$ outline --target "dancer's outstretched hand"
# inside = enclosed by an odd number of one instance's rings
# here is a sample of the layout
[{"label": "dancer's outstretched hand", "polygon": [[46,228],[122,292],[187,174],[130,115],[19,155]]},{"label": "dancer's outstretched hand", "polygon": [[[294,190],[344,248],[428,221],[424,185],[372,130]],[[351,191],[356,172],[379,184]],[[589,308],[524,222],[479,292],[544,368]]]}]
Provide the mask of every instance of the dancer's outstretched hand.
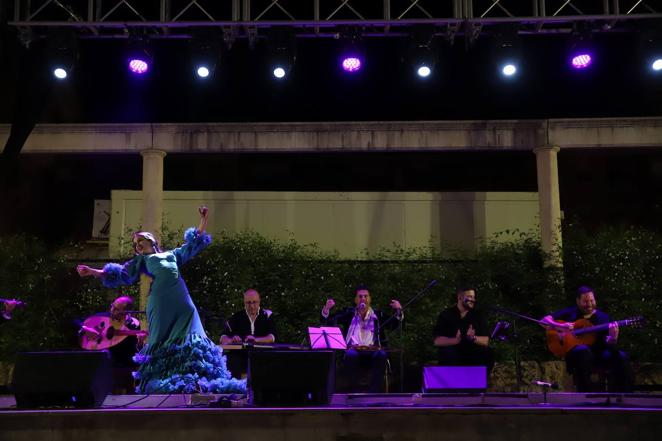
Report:
[{"label": "dancer's outstretched hand", "polygon": [[93,276],[93,270],[89,266],[83,265],[77,265],[76,269],[78,273],[81,277]]}]

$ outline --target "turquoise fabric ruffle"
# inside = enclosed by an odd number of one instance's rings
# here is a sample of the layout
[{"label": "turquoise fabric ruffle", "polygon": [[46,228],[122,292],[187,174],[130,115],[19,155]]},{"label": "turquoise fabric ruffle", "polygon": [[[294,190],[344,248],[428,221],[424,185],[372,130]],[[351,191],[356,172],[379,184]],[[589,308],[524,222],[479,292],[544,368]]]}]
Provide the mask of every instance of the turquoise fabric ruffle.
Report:
[{"label": "turquoise fabric ruffle", "polygon": [[220,349],[207,338],[196,334],[189,334],[183,344],[163,347],[149,354],[149,346],[145,347],[134,357],[134,361],[140,365],[137,371],[132,374],[140,382],[135,392],[152,394],[181,393],[246,393],[246,380],[239,380],[232,378],[226,366],[226,361]]}]

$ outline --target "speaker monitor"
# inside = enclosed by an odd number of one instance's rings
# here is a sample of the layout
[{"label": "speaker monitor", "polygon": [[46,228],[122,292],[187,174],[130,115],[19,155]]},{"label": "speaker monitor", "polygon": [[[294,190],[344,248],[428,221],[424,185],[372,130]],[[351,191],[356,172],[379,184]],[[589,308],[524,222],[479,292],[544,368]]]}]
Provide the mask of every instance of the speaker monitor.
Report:
[{"label": "speaker monitor", "polygon": [[487,387],[487,370],[485,366],[425,366],[423,372],[424,388],[424,392],[484,392]]},{"label": "speaker monitor", "polygon": [[107,351],[70,351],[68,352],[39,352],[19,353],[17,357],[11,387],[16,399],[17,407],[22,408],[52,407],[56,406],[84,408],[100,407],[111,388],[112,382],[111,362]]},{"label": "speaker monitor", "polygon": [[333,351],[305,351],[301,350],[283,351],[266,350],[251,352],[249,356],[249,378],[252,394],[253,404],[260,406],[291,406],[324,405],[328,404],[334,388],[335,374],[335,355]]}]

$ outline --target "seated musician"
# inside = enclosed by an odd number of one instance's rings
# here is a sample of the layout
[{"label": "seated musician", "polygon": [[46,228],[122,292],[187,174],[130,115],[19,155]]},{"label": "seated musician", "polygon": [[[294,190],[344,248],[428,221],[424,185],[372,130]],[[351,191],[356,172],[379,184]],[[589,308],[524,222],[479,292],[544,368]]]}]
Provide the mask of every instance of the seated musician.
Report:
[{"label": "seated musician", "polygon": [[378,393],[384,391],[384,378],[386,367],[387,353],[381,348],[387,343],[384,328],[394,329],[403,321],[404,317],[399,300],[391,300],[390,305],[396,312],[395,318],[387,322],[389,315],[380,310],[376,310],[371,307],[371,296],[367,286],[361,285],[355,289],[354,307],[349,307],[331,315],[330,312],[336,302],[332,299],[328,299],[321,312],[321,323],[325,326],[339,326],[343,328],[348,348],[344,356],[344,364],[348,379],[350,392],[355,392],[358,388],[359,366],[363,365],[371,368],[371,380],[368,392]]},{"label": "seated musician", "polygon": [[438,364],[445,366],[486,366],[488,377],[494,365],[493,351],[488,347],[489,341],[489,330],[485,316],[475,307],[476,301],[476,294],[474,289],[469,287],[461,287],[456,290],[456,304],[444,310],[439,314],[434,331],[434,344],[438,349]]},{"label": "seated musician", "polygon": [[[113,385],[112,390],[114,394],[120,394],[133,393],[134,389],[134,380],[131,373],[137,369],[137,365],[133,361],[133,357],[143,345],[145,336],[141,335],[129,335],[119,343],[107,349],[111,358],[113,374]],[[125,311],[133,309],[133,300],[127,296],[120,296],[111,303],[109,312],[95,314],[95,316],[109,317],[116,322],[120,322],[126,329],[136,331],[140,330],[140,321]],[[78,331],[79,337],[85,334],[91,337],[98,336],[98,331],[85,325],[83,321],[75,320],[74,324]]]},{"label": "seated musician", "polygon": [[590,377],[594,367],[607,369],[609,374],[608,385],[610,391],[619,392],[628,392],[632,390],[633,376],[627,355],[616,347],[619,334],[618,323],[612,323],[608,314],[596,309],[596,301],[593,289],[587,286],[581,286],[576,293],[576,305],[553,313],[544,317],[541,321],[558,330],[572,330],[576,321],[580,319],[587,319],[594,325],[609,324],[608,330],[595,334],[595,342],[591,345],[580,344],[571,349],[565,356],[567,369],[573,376],[577,392],[587,392],[592,390]]},{"label": "seated musician", "polygon": [[[243,295],[244,310],[234,313],[226,323],[220,341],[221,345],[244,344],[275,344],[276,331],[272,311],[260,307],[260,293],[254,289],[248,289]],[[247,370],[247,354],[242,351],[227,351],[228,368],[235,378],[245,378]]]}]

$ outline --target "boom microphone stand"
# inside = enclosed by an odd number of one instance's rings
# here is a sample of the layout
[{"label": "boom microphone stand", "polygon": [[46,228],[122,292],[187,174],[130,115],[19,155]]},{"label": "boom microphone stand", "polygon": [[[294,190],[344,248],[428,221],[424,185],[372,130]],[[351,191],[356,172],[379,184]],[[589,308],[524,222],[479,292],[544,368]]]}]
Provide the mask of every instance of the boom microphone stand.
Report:
[{"label": "boom microphone stand", "polygon": [[[403,392],[404,388],[404,372],[403,368],[404,364],[404,347],[402,347],[403,341],[402,337],[403,335],[403,328],[402,319],[399,322],[399,330],[401,345],[399,357],[400,373],[400,392]],[[399,312],[401,314],[411,305],[424,295],[428,290],[438,284],[438,280],[433,280],[428,283],[428,285],[416,294],[403,305]],[[386,319],[383,323],[379,323],[376,330],[380,347],[381,347],[381,341],[379,338],[382,329],[395,318],[399,315],[396,313]]]},{"label": "boom microphone stand", "polygon": [[[519,356],[518,343],[519,345],[519,338],[517,330],[517,320],[512,320],[512,336],[510,340],[513,344],[514,352],[514,359],[516,374],[517,392],[521,392],[522,376],[521,362]],[[488,306],[485,308],[501,314],[536,323],[544,326],[545,325],[542,321],[496,306]],[[499,339],[499,332],[508,329],[511,323],[499,321],[491,335],[491,339],[495,337]],[[501,340],[507,340],[505,336],[502,336]]]}]

